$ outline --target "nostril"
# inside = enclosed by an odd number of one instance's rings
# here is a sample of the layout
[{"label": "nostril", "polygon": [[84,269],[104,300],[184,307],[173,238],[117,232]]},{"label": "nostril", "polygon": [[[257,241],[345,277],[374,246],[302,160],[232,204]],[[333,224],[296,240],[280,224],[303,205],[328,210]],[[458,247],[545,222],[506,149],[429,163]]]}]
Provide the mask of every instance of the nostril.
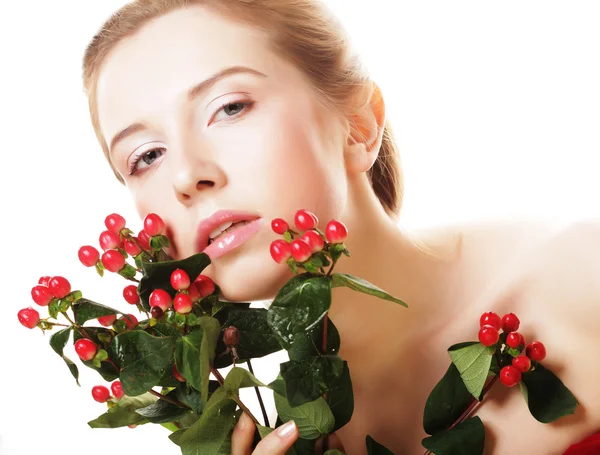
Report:
[{"label": "nostril", "polygon": [[216,184],[212,181],[206,180],[202,180],[197,183],[197,189],[199,190],[213,187]]}]

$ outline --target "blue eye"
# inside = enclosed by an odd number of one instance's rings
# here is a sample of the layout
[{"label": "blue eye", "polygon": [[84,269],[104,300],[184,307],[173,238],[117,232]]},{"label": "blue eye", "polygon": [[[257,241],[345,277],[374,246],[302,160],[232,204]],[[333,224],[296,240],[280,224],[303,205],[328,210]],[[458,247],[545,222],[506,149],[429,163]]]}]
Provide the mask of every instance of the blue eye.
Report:
[{"label": "blue eye", "polygon": [[[165,148],[154,148],[156,149],[151,149],[137,156],[132,163],[129,169],[129,176],[133,175],[140,170],[153,164],[153,162],[162,156],[165,151]],[[140,168],[141,163],[142,164],[147,165]]]},{"label": "blue eye", "polygon": [[226,118],[233,118],[238,117],[246,111],[255,103],[249,102],[238,101],[236,102],[231,102],[223,104],[219,108],[216,112],[212,120],[219,120],[219,115],[222,111],[224,113]]}]

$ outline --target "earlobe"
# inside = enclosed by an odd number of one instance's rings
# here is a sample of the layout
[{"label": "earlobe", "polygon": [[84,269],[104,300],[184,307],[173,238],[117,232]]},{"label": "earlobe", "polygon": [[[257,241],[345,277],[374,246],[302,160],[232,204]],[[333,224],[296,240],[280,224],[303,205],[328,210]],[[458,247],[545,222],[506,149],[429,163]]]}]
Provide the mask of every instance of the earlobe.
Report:
[{"label": "earlobe", "polygon": [[348,118],[349,126],[349,132],[345,148],[345,152],[346,169],[352,173],[363,173],[368,171],[372,167],[376,160],[382,143],[385,123],[385,106],[380,88],[373,82],[373,92],[369,102],[360,112],[355,113]]}]

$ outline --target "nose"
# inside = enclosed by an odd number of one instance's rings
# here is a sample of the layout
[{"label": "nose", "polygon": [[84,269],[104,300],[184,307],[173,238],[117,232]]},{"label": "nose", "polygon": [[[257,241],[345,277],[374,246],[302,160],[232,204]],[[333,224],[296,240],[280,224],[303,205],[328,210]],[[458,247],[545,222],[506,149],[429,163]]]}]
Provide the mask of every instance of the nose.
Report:
[{"label": "nose", "polygon": [[193,205],[196,199],[206,195],[210,192],[216,191],[226,185],[226,176],[222,170],[215,161],[200,157],[200,153],[195,154],[191,154],[188,158],[182,157],[174,171],[173,187],[177,200],[186,207]]}]

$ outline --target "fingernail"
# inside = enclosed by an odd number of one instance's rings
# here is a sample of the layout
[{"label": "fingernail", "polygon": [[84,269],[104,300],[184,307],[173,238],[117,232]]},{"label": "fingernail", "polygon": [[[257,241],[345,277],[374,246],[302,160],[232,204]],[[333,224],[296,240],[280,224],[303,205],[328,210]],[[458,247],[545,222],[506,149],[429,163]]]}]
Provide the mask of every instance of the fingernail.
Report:
[{"label": "fingernail", "polygon": [[291,435],[297,426],[293,420],[286,423],[280,427],[278,428],[277,433],[280,438],[284,439]]},{"label": "fingernail", "polygon": [[241,432],[242,431],[246,428],[247,424],[247,420],[245,414],[242,414],[240,417],[239,421],[238,419],[238,428]]}]

